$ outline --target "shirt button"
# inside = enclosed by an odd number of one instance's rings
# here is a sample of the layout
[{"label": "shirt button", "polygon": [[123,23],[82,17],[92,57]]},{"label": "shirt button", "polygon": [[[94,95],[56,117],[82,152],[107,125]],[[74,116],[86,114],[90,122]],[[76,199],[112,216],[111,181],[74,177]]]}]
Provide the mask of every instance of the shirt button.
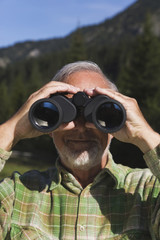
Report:
[{"label": "shirt button", "polygon": [[81,225],[80,227],[80,231],[84,231],[85,230],[85,226]]},{"label": "shirt button", "polygon": [[68,177],[68,175],[66,174],[64,174],[64,178],[67,179]]}]

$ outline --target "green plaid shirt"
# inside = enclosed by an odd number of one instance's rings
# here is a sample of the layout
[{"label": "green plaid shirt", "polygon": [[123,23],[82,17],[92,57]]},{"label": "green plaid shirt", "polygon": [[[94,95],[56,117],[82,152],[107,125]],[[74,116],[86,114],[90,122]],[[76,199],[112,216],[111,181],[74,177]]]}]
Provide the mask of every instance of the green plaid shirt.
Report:
[{"label": "green plaid shirt", "polygon": [[[18,173],[14,173],[11,178],[4,179],[0,184],[0,240],[4,239],[21,240],[48,240],[61,239],[70,240],[74,239],[81,240],[107,239],[112,240],[127,239],[138,240],[160,239],[160,199],[159,195],[160,189],[160,184],[158,178],[160,175],[160,145],[157,148],[147,153],[144,158],[150,169],[133,169],[114,163],[111,154],[109,154],[109,161],[105,169],[100,172],[93,182],[83,189],[73,176],[59,165],[57,167],[44,172],[32,170],[22,175]],[[0,153],[1,160],[0,167],[2,168],[10,154],[1,150]]]}]

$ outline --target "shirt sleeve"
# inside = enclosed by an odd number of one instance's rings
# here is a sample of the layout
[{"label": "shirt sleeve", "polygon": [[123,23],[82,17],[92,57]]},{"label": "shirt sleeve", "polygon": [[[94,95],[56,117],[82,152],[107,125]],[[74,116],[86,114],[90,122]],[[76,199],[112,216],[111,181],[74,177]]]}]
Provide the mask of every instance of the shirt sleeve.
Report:
[{"label": "shirt sleeve", "polygon": [[0,187],[0,239],[6,239],[7,234],[9,234],[11,226],[11,218],[13,210],[14,199],[15,195],[14,188],[14,182],[12,179],[8,178],[7,178],[2,181],[1,180]]},{"label": "shirt sleeve", "polygon": [[0,173],[4,167],[4,166],[6,162],[10,157],[12,153],[12,152],[13,151],[9,152],[3,149],[0,149]]},{"label": "shirt sleeve", "polygon": [[156,148],[150,151],[144,155],[144,159],[145,159],[147,165],[153,174],[157,179],[153,187],[152,197],[152,201],[156,202],[155,203],[153,209],[151,211],[151,226],[150,230],[152,237],[152,239],[160,239],[160,194],[158,194],[156,198],[153,196],[154,191],[158,193],[160,188],[160,143]]},{"label": "shirt sleeve", "polygon": [[144,160],[145,160],[147,165],[155,177],[156,176],[160,181],[160,143],[156,148],[148,152],[144,155]]},{"label": "shirt sleeve", "polygon": [[[12,179],[10,178],[6,178],[0,182],[0,239],[6,239],[6,237],[9,231],[10,231],[11,215],[13,210],[14,194],[14,183]],[[8,152],[2,149],[0,149],[0,170],[1,172],[6,162],[9,158],[10,157],[12,152]]]}]

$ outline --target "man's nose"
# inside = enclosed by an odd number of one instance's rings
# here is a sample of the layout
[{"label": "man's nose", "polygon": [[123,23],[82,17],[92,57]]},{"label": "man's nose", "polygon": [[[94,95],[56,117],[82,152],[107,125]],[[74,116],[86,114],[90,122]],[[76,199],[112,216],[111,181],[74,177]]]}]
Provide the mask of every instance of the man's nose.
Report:
[{"label": "man's nose", "polygon": [[86,120],[83,115],[79,115],[79,117],[78,115],[74,121],[75,127],[80,127],[85,128]]},{"label": "man's nose", "polygon": [[76,119],[73,120],[74,126],[76,128],[80,130],[84,130],[82,131],[86,130],[86,128],[96,129],[95,125],[93,124],[95,123],[89,122],[88,122],[84,116],[84,115],[83,111],[78,111]]}]

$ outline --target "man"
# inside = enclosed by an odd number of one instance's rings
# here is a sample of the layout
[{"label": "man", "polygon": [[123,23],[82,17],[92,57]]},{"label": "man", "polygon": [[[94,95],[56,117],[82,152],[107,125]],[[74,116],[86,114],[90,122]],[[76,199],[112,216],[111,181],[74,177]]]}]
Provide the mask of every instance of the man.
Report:
[{"label": "man", "polygon": [[[45,240],[54,239],[110,239],[114,240],[123,239],[138,239],[142,240],[155,239],[160,239],[159,223],[160,223],[159,211],[160,200],[159,196],[160,188],[160,184],[158,179],[160,176],[160,135],[153,130],[148,124],[144,118],[135,100],[125,96],[119,93],[116,88],[104,75],[96,64],[89,62],[78,62],[64,66],[54,78],[54,79],[39,90],[31,95],[27,101],[13,117],[0,126],[1,169],[9,157],[13,146],[22,139],[36,137],[42,134],[32,127],[28,118],[28,112],[32,104],[39,99],[48,97],[52,94],[57,93],[68,93],[69,98],[79,91],[83,91],[90,97],[100,94],[106,95],[120,102],[126,110],[127,118],[125,125],[121,130],[112,134],[103,133],[95,127],[93,123],[86,122],[82,115],[71,122],[61,124],[59,128],[50,133],[59,154],[56,167],[45,172],[31,171],[22,175],[18,173],[14,173],[12,177],[1,182],[0,187],[0,239],[41,239]],[[127,142],[135,145],[140,148],[144,155],[144,159],[150,169],[133,169],[115,164],[109,151],[109,146],[113,137],[123,142]]]}]

